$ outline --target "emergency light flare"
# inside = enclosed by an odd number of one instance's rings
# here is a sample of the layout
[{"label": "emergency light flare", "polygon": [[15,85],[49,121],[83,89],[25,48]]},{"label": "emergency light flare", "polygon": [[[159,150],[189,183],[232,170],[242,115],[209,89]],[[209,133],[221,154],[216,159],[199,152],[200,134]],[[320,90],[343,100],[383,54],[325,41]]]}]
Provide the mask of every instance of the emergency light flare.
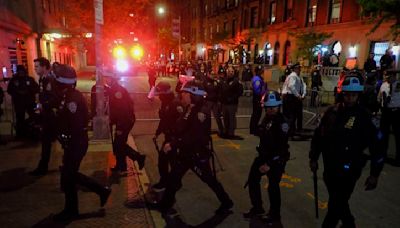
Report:
[{"label": "emergency light flare", "polygon": [[131,50],[131,54],[134,59],[140,60],[143,56],[143,49],[139,46],[134,46]]},{"label": "emergency light flare", "polygon": [[118,59],[122,59],[126,57],[126,52],[125,48],[121,46],[118,46],[114,48],[112,52],[114,57]]},{"label": "emergency light flare", "polygon": [[117,59],[116,62],[116,70],[119,72],[126,72],[128,70],[129,66],[128,61],[123,59]]}]

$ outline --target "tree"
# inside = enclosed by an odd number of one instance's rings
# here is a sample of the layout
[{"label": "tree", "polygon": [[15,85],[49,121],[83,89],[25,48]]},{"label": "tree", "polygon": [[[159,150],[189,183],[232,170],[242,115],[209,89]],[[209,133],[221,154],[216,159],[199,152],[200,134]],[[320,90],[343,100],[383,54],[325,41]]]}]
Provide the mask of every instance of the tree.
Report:
[{"label": "tree", "polygon": [[313,59],[314,54],[316,51],[320,51],[319,49],[319,45],[320,45],[326,40],[332,37],[333,33],[317,32],[311,29],[312,30],[308,30],[300,32],[289,32],[289,35],[293,36],[296,38],[296,42],[297,48],[295,52],[295,56],[298,58],[302,58],[309,61],[311,63]]},{"label": "tree", "polygon": [[400,0],[358,0],[358,2],[362,8],[362,15],[365,16],[370,17],[370,22],[375,23],[368,34],[373,33],[380,27],[382,23],[388,22],[391,23],[390,29],[389,33],[391,34],[393,40],[396,40],[400,33]]},{"label": "tree", "polygon": [[164,52],[168,52],[167,53],[171,50],[176,49],[178,46],[178,40],[174,37],[172,36],[172,32],[170,28],[166,27],[165,27],[158,29],[158,39],[160,51],[162,51],[162,53],[167,54]]}]

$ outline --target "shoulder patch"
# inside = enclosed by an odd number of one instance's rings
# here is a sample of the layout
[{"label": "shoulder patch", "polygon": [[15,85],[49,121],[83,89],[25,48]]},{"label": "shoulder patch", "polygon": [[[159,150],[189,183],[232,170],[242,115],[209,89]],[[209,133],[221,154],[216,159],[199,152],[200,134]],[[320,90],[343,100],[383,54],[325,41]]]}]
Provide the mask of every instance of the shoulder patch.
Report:
[{"label": "shoulder patch", "polygon": [[282,125],[281,123],[281,128],[284,133],[288,133],[289,129],[289,125],[287,123],[283,123]]},{"label": "shoulder patch", "polygon": [[51,91],[52,89],[51,83],[48,83],[46,87],[47,92],[48,91]]},{"label": "shoulder patch", "polygon": [[30,85],[30,81],[26,81],[26,85],[30,86],[28,85]]},{"label": "shoulder patch", "polygon": [[75,102],[70,102],[69,104],[68,102],[67,108],[68,106],[68,110],[72,113],[76,113],[77,109],[77,103]]},{"label": "shoulder patch", "polygon": [[255,83],[256,86],[260,86],[261,83],[258,79]]},{"label": "shoulder patch", "polygon": [[122,93],[118,91],[119,92],[117,92],[114,94],[115,98],[120,99],[122,98]]}]

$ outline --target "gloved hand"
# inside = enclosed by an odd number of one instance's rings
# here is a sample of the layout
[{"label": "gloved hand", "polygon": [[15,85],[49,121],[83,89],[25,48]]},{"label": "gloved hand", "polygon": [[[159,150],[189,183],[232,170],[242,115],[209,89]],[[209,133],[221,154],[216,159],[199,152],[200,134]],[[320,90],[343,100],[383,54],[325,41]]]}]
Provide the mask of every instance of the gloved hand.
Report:
[{"label": "gloved hand", "polygon": [[364,183],[365,187],[365,191],[368,191],[373,190],[377,187],[378,179],[377,177],[373,176],[370,175],[366,180],[365,185]]},{"label": "gloved hand", "polygon": [[316,172],[318,169],[318,161],[309,160],[311,161],[309,163],[310,169],[312,172]]},{"label": "gloved hand", "polygon": [[166,153],[167,153],[172,150],[171,144],[170,143],[166,143],[163,147],[163,152]]},{"label": "gloved hand", "polygon": [[264,174],[268,172],[270,169],[270,168],[267,164],[263,164],[263,165],[259,167],[259,169],[260,173]]}]

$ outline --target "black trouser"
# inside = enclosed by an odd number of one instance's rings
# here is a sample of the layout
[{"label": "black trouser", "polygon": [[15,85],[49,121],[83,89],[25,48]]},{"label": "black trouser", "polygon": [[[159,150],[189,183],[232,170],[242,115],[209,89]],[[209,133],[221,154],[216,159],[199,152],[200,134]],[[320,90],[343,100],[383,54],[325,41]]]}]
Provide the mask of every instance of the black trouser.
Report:
[{"label": "black trouser", "polygon": [[163,144],[160,151],[158,151],[158,169],[160,177],[160,183],[163,183],[161,184],[166,185],[168,176],[170,172],[170,168],[172,169],[173,165],[174,166],[176,159],[176,151],[177,150],[173,149],[167,153],[163,153],[162,149],[166,142],[170,141],[170,137],[167,135],[165,136],[166,140]]},{"label": "black trouser", "polygon": [[287,94],[283,96],[283,113],[284,115],[288,120],[290,126],[289,133],[290,136],[294,136],[293,135],[296,129],[296,120],[297,122],[297,126],[298,130],[302,130],[302,110],[303,112],[302,102],[303,101],[291,94]]},{"label": "black trouser", "polygon": [[[270,166],[270,170],[266,174],[269,180],[268,188],[268,192],[270,203],[270,207],[269,214],[274,217],[280,218],[281,197],[280,188],[279,184],[281,180],[285,165],[283,164],[275,164]],[[259,171],[260,166],[265,164],[260,157],[255,158],[250,170],[248,180],[249,194],[252,205],[254,209],[263,209],[262,203],[261,188],[260,184],[261,178],[264,174]]]},{"label": "black trouser", "polygon": [[388,145],[389,144],[390,128],[392,126],[393,133],[395,138],[396,146],[396,153],[395,157],[396,161],[400,162],[400,108],[383,108],[382,112],[381,121],[381,125],[380,125],[383,135],[383,147],[385,154],[386,155],[387,155]]},{"label": "black trouser", "polygon": [[[199,158],[194,159],[188,158],[179,158],[175,165],[173,166],[169,176],[167,186],[160,204],[162,212],[172,208],[175,201],[175,195],[178,190],[182,187],[182,179],[186,172],[190,169],[205,183],[210,187],[217,197],[221,203],[226,203],[230,201],[230,198],[224,189],[220,182],[218,182],[211,169],[210,162],[210,157],[201,159]],[[186,151],[184,152],[190,153],[190,151]]]},{"label": "black trouser", "polygon": [[15,126],[16,132],[16,136],[21,137],[19,136],[24,136],[25,133],[26,135],[26,129],[27,131],[26,124],[25,113],[28,113],[29,117],[33,116],[33,106],[35,106],[31,103],[26,103],[19,101],[18,102],[14,102],[14,106],[15,116],[16,117],[15,122],[16,120]]},{"label": "black trouser", "polygon": [[236,128],[236,113],[238,108],[238,104],[224,104],[222,105],[223,119],[225,128],[225,132],[224,133],[228,136],[234,136],[234,132]]},{"label": "black trouser", "polygon": [[328,209],[327,213],[322,225],[323,228],[335,228],[340,219],[342,222],[342,226],[347,228],[351,227],[355,227],[354,217],[351,213],[348,202],[354,189],[356,183],[359,177],[360,177],[361,171],[356,172],[351,174],[341,175],[336,172],[331,174],[324,172],[324,181],[326,185],[329,194]]},{"label": "black trouser", "polygon": [[42,122],[42,135],[41,139],[42,147],[41,158],[40,160],[37,168],[41,170],[45,170],[47,171],[50,158],[52,142],[56,139],[55,118],[54,116],[50,115],[43,114],[41,122]]},{"label": "black trouser", "polygon": [[[262,107],[260,102],[261,100],[261,96],[260,99],[253,99],[253,110],[250,121],[250,134],[256,134],[258,130],[258,124],[262,114]],[[257,96],[255,95],[253,94],[253,96]]]},{"label": "black trouser", "polygon": [[78,200],[77,189],[76,185],[78,184],[87,188],[91,191],[99,195],[104,192],[105,188],[95,180],[79,172],[80,163],[85,155],[88,147],[87,140],[85,143],[84,139],[80,142],[73,142],[68,144],[71,144],[64,149],[63,164],[60,170],[61,172],[61,180],[60,178],[61,188],[65,194],[65,205],[64,210],[70,213],[78,213]]},{"label": "black trouser", "polygon": [[[224,126],[222,120],[222,110],[221,104],[216,101],[211,101],[207,100],[205,104],[206,107],[209,112],[210,117],[211,117],[211,113],[212,113],[216,121],[218,129],[219,134],[224,134]],[[207,121],[209,121],[208,126],[209,124],[209,129],[211,129],[211,118],[208,118],[207,117]]]},{"label": "black trouser", "polygon": [[135,121],[130,122],[132,123],[121,123],[116,125],[116,131],[114,135],[114,143],[113,147],[114,153],[116,157],[116,168],[121,171],[126,171],[127,169],[126,157],[128,157],[134,161],[138,159],[140,155],[139,153],[130,147],[127,143],[128,136],[133,126]]},{"label": "black trouser", "polygon": [[312,107],[316,107],[317,105],[316,99],[317,99],[319,88],[317,87],[312,87],[311,95],[310,106]]}]

